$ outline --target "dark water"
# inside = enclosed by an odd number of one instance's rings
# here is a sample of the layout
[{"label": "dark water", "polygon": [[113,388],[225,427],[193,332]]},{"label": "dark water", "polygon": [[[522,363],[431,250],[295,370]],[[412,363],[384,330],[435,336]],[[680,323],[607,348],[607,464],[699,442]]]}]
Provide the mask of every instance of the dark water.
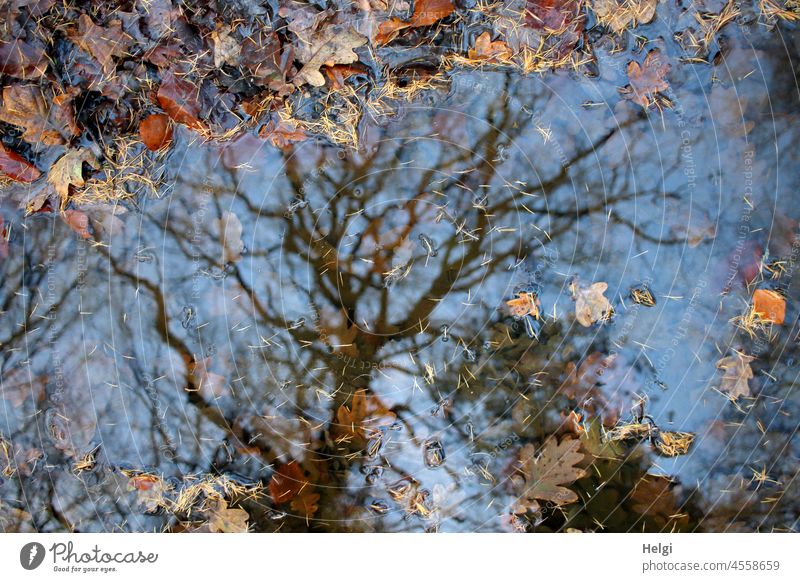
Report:
[{"label": "dark water", "polygon": [[[647,112],[620,97],[627,59],[599,49],[599,78],[563,72],[528,78],[505,72],[456,72],[450,89],[416,100],[394,118],[364,119],[360,152],[309,141],[284,152],[252,138],[226,147],[202,143],[179,131],[159,198],[144,198],[107,219],[99,244],[83,240],[53,216],[16,217],[0,286],[3,397],[0,401],[0,431],[12,458],[0,483],[0,527],[6,530],[144,531],[181,528],[191,517],[147,509],[128,477],[138,471],[164,478],[177,491],[194,477],[224,476],[237,483],[268,486],[276,467],[295,460],[320,498],[312,516],[273,502],[268,492],[238,500],[254,531],[548,531],[795,530],[798,526],[798,277],[798,224],[797,35],[788,30],[725,28],[726,55],[710,65],[681,64],[666,23],[646,28],[676,63],[670,75],[672,110]],[[576,410],[600,448],[600,424],[634,419],[640,399],[660,429],[697,434],[688,455],[658,457],[647,443],[612,445],[573,486],[580,501],[510,520],[515,488],[510,479],[521,446],[564,431],[564,416]],[[365,389],[395,414],[364,443],[341,443],[330,423],[358,389]],[[751,338],[730,321],[747,310],[752,280],[787,292],[786,324]],[[586,328],[576,323],[569,285],[576,276],[584,284],[605,280],[616,315],[609,323]],[[714,364],[734,348],[755,355],[751,397],[733,403],[717,390],[721,376]],[[538,292],[544,318],[534,339],[504,308],[519,289]],[[595,361],[602,353],[604,374],[586,398],[569,398],[568,366]],[[218,220],[233,215],[241,222],[243,249],[225,247]],[[760,281],[758,264],[785,261],[785,274],[775,281]],[[655,307],[631,302],[629,288],[644,283],[654,292]],[[91,451],[96,461],[83,470],[75,463]]]}]

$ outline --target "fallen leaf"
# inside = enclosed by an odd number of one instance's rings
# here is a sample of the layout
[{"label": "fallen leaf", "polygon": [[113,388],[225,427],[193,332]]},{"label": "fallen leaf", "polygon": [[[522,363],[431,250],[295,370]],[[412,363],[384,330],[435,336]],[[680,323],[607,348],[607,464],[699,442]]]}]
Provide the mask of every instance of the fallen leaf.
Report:
[{"label": "fallen leaf", "polygon": [[513,56],[513,52],[504,41],[492,41],[489,32],[484,32],[476,39],[474,48],[469,49],[468,54],[469,58],[473,60],[482,60],[496,62],[508,61]]},{"label": "fallen leaf", "polygon": [[156,151],[161,149],[171,142],[173,130],[167,115],[163,114],[151,114],[141,121],[139,129],[140,136],[146,147],[152,151]]},{"label": "fallen leaf", "polygon": [[539,501],[548,501],[558,505],[564,505],[577,501],[578,497],[575,492],[565,487],[585,475],[585,470],[575,466],[584,459],[584,455],[578,451],[581,445],[580,440],[565,438],[559,444],[556,438],[549,438],[538,452],[533,444],[526,444],[519,453],[519,470],[525,482],[517,484],[521,490],[513,513],[524,513],[529,509],[535,511],[539,509]]},{"label": "fallen leaf", "polygon": [[75,232],[84,239],[92,238],[89,229],[89,218],[85,213],[77,210],[65,210],[61,215],[64,222]]},{"label": "fallen leaf", "polygon": [[144,507],[146,512],[153,513],[167,505],[167,499],[166,495],[170,488],[161,476],[147,473],[128,474],[128,489],[137,493],[137,501]]},{"label": "fallen leaf", "polygon": [[[241,63],[248,71],[257,85],[267,85],[273,82],[283,81],[281,61],[281,44],[277,33],[261,29],[244,39],[240,57]],[[287,58],[287,67],[291,66],[292,59]]]},{"label": "fallen leaf", "polygon": [[754,377],[750,363],[757,358],[740,352],[735,352],[734,356],[728,356],[717,361],[716,367],[725,371],[720,388],[721,391],[727,393],[731,399],[735,400],[740,396],[748,397],[751,396],[751,392],[748,381]]},{"label": "fallen leaf", "polygon": [[259,131],[259,137],[266,139],[274,146],[283,149],[290,147],[294,143],[306,140],[308,136],[304,130],[298,128],[294,122],[285,120],[273,121],[263,127]]},{"label": "fallen leaf", "polygon": [[243,509],[228,507],[227,501],[221,497],[217,497],[210,500],[206,509],[206,514],[208,518],[208,524],[212,532],[223,533],[246,533],[248,530],[248,524],[249,514]]},{"label": "fallen leaf", "polygon": [[539,300],[535,293],[523,292],[519,292],[518,297],[507,301],[506,303],[509,308],[511,315],[517,319],[530,315],[538,319],[539,317]]},{"label": "fallen leaf", "polygon": [[627,71],[630,84],[627,93],[634,102],[646,108],[651,105],[655,94],[666,90],[670,87],[664,76],[670,71],[670,65],[664,59],[659,49],[653,49],[647,55],[641,65],[635,61],[629,62]]},{"label": "fallen leaf", "polygon": [[658,0],[592,0],[592,7],[598,18],[599,23],[608,27],[618,35],[626,30],[640,24],[646,24],[652,21],[655,15]]},{"label": "fallen leaf", "polygon": [[41,143],[45,145],[60,145],[66,143],[67,139],[77,135],[78,129],[75,124],[69,99],[53,99],[53,106],[48,106],[40,88],[33,85],[10,85],[3,88],[3,102],[0,111],[0,120],[25,129],[22,138],[29,143]]},{"label": "fallen leaf", "polygon": [[129,48],[132,41],[131,37],[122,31],[122,23],[119,19],[111,21],[108,26],[96,25],[87,14],[82,14],[78,20],[78,29],[74,28],[68,31],[68,38],[92,56],[101,65],[104,76],[113,76],[115,69],[114,56],[124,56]]},{"label": "fallen leaf", "polygon": [[354,393],[350,408],[343,403],[339,408],[336,414],[335,422],[332,427],[332,434],[338,441],[352,443],[358,446],[362,446],[371,438],[377,434],[378,427],[393,424],[397,416],[383,405],[375,395],[367,395],[363,388]]},{"label": "fallen leaf", "polygon": [[304,471],[296,461],[292,461],[288,463],[278,466],[272,476],[269,483],[269,488],[272,499],[275,504],[281,504],[293,500],[297,494],[304,486],[307,482]]},{"label": "fallen leaf", "polygon": [[577,322],[586,327],[589,327],[599,321],[605,321],[613,315],[613,308],[604,294],[608,287],[608,284],[604,282],[597,282],[587,287],[579,287],[574,284],[572,290],[576,301],[576,305],[575,309]]},{"label": "fallen leaf", "polygon": [[215,29],[211,34],[211,38],[213,43],[213,51],[215,67],[219,68],[224,65],[238,66],[242,50],[242,43],[231,34],[233,30],[229,25],[218,24]]},{"label": "fallen leaf", "polygon": [[37,79],[44,75],[48,66],[48,60],[42,47],[32,45],[20,39],[15,39],[10,42],[0,41],[0,73],[23,79]]},{"label": "fallen leaf", "polygon": [[416,0],[414,6],[414,11],[411,16],[410,20],[406,21],[398,18],[393,18],[382,23],[379,28],[374,40],[378,46],[386,44],[394,40],[400,31],[407,28],[415,28],[429,26],[450,15],[455,11],[455,5],[452,0]]},{"label": "fallen leaf", "polygon": [[196,359],[190,362],[188,368],[192,388],[196,391],[207,401],[213,400],[222,396],[228,392],[228,383],[225,377],[209,370],[211,363],[211,356],[203,359]]},{"label": "fallen leaf", "polygon": [[35,181],[41,176],[41,172],[33,165],[26,160],[22,156],[0,144],[0,173],[14,181],[29,183]]},{"label": "fallen leaf", "polygon": [[197,130],[202,129],[203,125],[198,118],[201,108],[198,98],[198,89],[190,82],[177,77],[171,72],[167,71],[163,74],[157,95],[158,102],[162,109],[176,122]]},{"label": "fallen leaf", "polygon": [[291,509],[299,515],[307,520],[312,517],[317,511],[319,507],[318,503],[320,499],[320,495],[313,491],[313,489],[307,486],[293,499],[290,505]]},{"label": "fallen leaf", "polygon": [[774,291],[766,289],[756,289],[753,295],[753,310],[759,316],[762,321],[772,323],[778,325],[782,325],[785,320],[786,302],[785,298],[778,293]]},{"label": "fallen leaf", "polygon": [[351,25],[333,25],[312,33],[308,38],[308,43],[304,42],[296,46],[296,58],[304,65],[292,81],[299,85],[306,81],[313,86],[319,87],[324,86],[325,80],[319,69],[324,65],[347,64],[358,61],[358,56],[353,49],[360,47],[367,43],[367,38],[359,34]]},{"label": "fallen leaf", "polygon": [[220,219],[216,219],[216,225],[219,230],[223,249],[222,256],[222,263],[227,264],[240,260],[244,249],[244,244],[242,240],[243,227],[237,215],[231,212],[225,211]]},{"label": "fallen leaf", "polygon": [[54,187],[61,200],[62,209],[66,204],[69,196],[69,189],[70,185],[81,187],[85,186],[85,181],[83,177],[83,164],[85,163],[94,169],[99,169],[100,166],[91,150],[84,148],[70,150],[57,160],[50,169],[47,179]]}]

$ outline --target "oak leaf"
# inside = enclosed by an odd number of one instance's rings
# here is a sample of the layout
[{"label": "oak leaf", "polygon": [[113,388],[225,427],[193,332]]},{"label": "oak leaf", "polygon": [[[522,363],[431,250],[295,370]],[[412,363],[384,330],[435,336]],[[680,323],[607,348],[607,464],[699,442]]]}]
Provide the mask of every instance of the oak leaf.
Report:
[{"label": "oak leaf", "polygon": [[335,422],[332,428],[332,435],[343,442],[351,442],[359,446],[377,434],[378,427],[393,424],[397,416],[383,405],[377,397],[371,394],[367,395],[363,388],[354,393],[350,408],[343,404],[337,410]]},{"label": "oak leaf", "polygon": [[513,513],[525,513],[528,509],[539,510],[539,501],[548,501],[558,505],[563,505],[576,502],[579,498],[575,492],[565,487],[585,475],[585,471],[576,465],[584,459],[584,455],[578,451],[581,445],[581,440],[565,438],[560,443],[554,438],[549,438],[538,453],[532,444],[525,445],[520,452],[519,461],[519,471],[525,482],[518,484],[521,490]]},{"label": "oak leaf", "polygon": [[94,169],[99,169],[99,164],[96,159],[94,154],[88,148],[81,148],[77,149],[71,149],[56,161],[51,168],[47,179],[54,187],[61,200],[62,209],[66,204],[69,196],[69,189],[70,185],[81,187],[85,186],[85,181],[83,177],[83,164],[85,163]]},{"label": "oak leaf", "polygon": [[0,120],[25,129],[22,138],[29,143],[41,143],[45,145],[60,145],[66,143],[66,140],[78,134],[79,130],[75,124],[70,96],[66,95],[54,98],[52,106],[48,106],[40,88],[33,85],[10,85],[3,88],[3,101],[0,110]]},{"label": "oak leaf", "polygon": [[318,503],[320,499],[320,495],[313,491],[311,487],[306,486],[292,501],[290,505],[291,509],[299,515],[307,520],[312,517],[317,511],[319,507]]},{"label": "oak leaf", "polygon": [[665,77],[670,69],[669,63],[665,61],[659,49],[653,49],[647,55],[641,65],[635,61],[629,62],[627,71],[630,84],[626,91],[630,99],[645,108],[649,107],[656,93],[665,91],[670,87]]},{"label": "oak leaf", "polygon": [[754,376],[750,363],[757,358],[740,352],[735,352],[735,355],[722,358],[716,362],[716,368],[725,370],[720,387],[721,391],[727,393],[731,399],[736,400],[739,396],[750,397],[751,393],[749,382]]},{"label": "oak leaf", "polygon": [[535,318],[539,319],[539,302],[535,293],[525,292],[519,292],[518,297],[507,301],[506,303],[512,316],[516,318],[521,318],[531,314]]},{"label": "oak leaf", "polygon": [[658,0],[592,0],[592,7],[598,18],[599,23],[608,27],[617,34],[621,34],[625,30],[638,24],[646,24],[652,21],[655,15]]},{"label": "oak leaf", "polygon": [[278,466],[270,479],[269,486],[270,493],[274,503],[279,504],[293,500],[298,493],[308,483],[304,472],[301,466],[295,461],[290,461],[289,463]]},{"label": "oak leaf", "polygon": [[367,38],[359,34],[351,25],[332,25],[312,33],[308,38],[308,43],[303,42],[296,46],[296,58],[304,64],[293,80],[297,85],[307,82],[313,86],[319,87],[324,86],[325,80],[320,70],[323,65],[332,66],[336,64],[347,64],[358,61],[358,56],[353,49],[360,47],[367,43]]},{"label": "oak leaf", "polygon": [[226,64],[234,66],[239,64],[242,51],[242,43],[230,34],[234,31],[231,26],[218,24],[214,31],[210,34],[213,44],[214,65],[218,68]]},{"label": "oak leaf", "polygon": [[604,321],[610,318],[613,314],[613,308],[604,294],[608,288],[608,284],[604,282],[597,282],[587,287],[580,287],[574,284],[572,289],[576,302],[575,310],[577,322],[585,327],[589,327],[599,321]]},{"label": "oak leaf", "polygon": [[101,65],[104,75],[109,76],[113,75],[115,69],[114,56],[120,57],[125,55],[132,41],[131,37],[122,31],[122,23],[119,19],[111,21],[108,26],[96,25],[87,14],[82,14],[78,20],[78,28],[70,30],[68,34],[69,38],[82,49],[88,53]]},{"label": "oak leaf", "polygon": [[218,497],[210,500],[206,509],[206,514],[208,518],[209,529],[213,532],[224,533],[246,533],[248,530],[248,524],[249,514],[245,510],[237,508],[230,508],[224,498]]},{"label": "oak leaf", "polygon": [[513,52],[509,46],[503,41],[492,41],[489,32],[485,32],[476,38],[474,48],[469,49],[468,54],[469,58],[473,60],[481,60],[495,62],[499,62],[508,61],[513,56]]}]

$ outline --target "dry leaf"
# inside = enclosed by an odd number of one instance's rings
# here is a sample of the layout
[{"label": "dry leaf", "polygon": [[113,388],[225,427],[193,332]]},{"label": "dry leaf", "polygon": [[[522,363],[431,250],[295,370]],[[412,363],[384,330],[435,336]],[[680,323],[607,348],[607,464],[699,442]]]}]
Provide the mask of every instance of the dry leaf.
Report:
[{"label": "dry leaf", "polygon": [[531,314],[535,318],[539,319],[539,301],[535,293],[523,292],[519,292],[517,297],[506,302],[512,316],[516,318],[521,318]]},{"label": "dry leaf", "polygon": [[521,491],[513,513],[524,513],[529,509],[536,511],[539,507],[538,500],[551,502],[557,505],[569,504],[578,500],[577,494],[564,486],[572,483],[585,475],[585,470],[575,466],[585,458],[578,450],[582,444],[579,440],[566,438],[559,443],[554,437],[546,441],[538,454],[535,447],[531,444],[525,445],[520,452],[519,470],[524,479],[524,484],[520,484]]},{"label": "dry leaf", "polygon": [[652,103],[655,94],[667,90],[670,86],[664,77],[670,69],[669,63],[665,62],[659,49],[653,49],[647,55],[641,66],[635,61],[629,62],[627,71],[630,83],[627,93],[634,102],[646,108]]},{"label": "dry leaf", "polygon": [[338,64],[348,64],[358,61],[358,56],[353,50],[367,43],[367,38],[361,35],[350,25],[325,26],[321,31],[312,33],[308,39],[308,44],[302,43],[296,47],[296,59],[305,64],[293,80],[297,85],[307,82],[313,86],[319,87],[324,86],[325,80],[319,69],[324,65],[331,66]]},{"label": "dry leaf", "polygon": [[213,45],[214,65],[218,68],[226,64],[236,66],[239,64],[242,50],[242,43],[231,35],[232,30],[231,26],[218,24],[216,28],[211,34]]},{"label": "dry leaf", "polygon": [[225,499],[219,497],[210,499],[206,511],[209,527],[212,532],[225,533],[246,533],[248,530],[248,523],[249,515],[245,510],[237,508],[229,508]]},{"label": "dry leaf", "polygon": [[41,175],[40,171],[21,156],[12,150],[8,149],[0,142],[0,174],[9,178],[14,181],[29,183],[38,179]]},{"label": "dry leaf", "polygon": [[497,62],[508,61],[513,56],[513,52],[504,41],[492,41],[489,32],[484,32],[476,39],[474,48],[469,49],[468,54],[469,58],[473,60],[483,60]]},{"label": "dry leaf", "polygon": [[3,88],[3,102],[0,111],[0,120],[25,129],[22,138],[29,143],[41,143],[45,145],[60,145],[66,143],[67,139],[79,134],[79,130],[75,124],[70,98],[54,98],[52,106],[48,106],[40,88],[33,85],[10,85]]},{"label": "dry leaf", "polygon": [[0,41],[0,73],[23,79],[38,79],[46,72],[48,64],[47,58],[43,48],[32,45],[20,39],[15,39],[9,42]]},{"label": "dry leaf", "polygon": [[132,41],[131,37],[122,31],[122,24],[120,20],[114,20],[107,26],[96,25],[87,14],[82,14],[78,21],[78,29],[69,31],[68,37],[82,49],[89,53],[102,67],[104,76],[112,76],[116,68],[112,57],[125,55]]},{"label": "dry leaf", "polygon": [[416,0],[414,4],[414,11],[409,21],[405,21],[398,18],[393,18],[380,24],[374,40],[378,46],[386,44],[392,41],[402,29],[429,26],[450,15],[455,11],[455,6],[452,0]]},{"label": "dry leaf", "polygon": [[70,185],[81,187],[85,185],[85,181],[83,177],[83,162],[95,169],[99,169],[100,166],[91,150],[84,148],[70,150],[55,162],[51,168],[47,180],[55,186],[56,193],[60,196],[62,208],[66,205],[69,195],[69,189]]},{"label": "dry leaf", "polygon": [[617,34],[621,34],[625,30],[634,26],[651,22],[656,12],[658,0],[592,0],[592,6],[600,24],[607,26]]},{"label": "dry leaf", "polygon": [[786,302],[785,298],[775,291],[764,289],[756,289],[753,295],[753,310],[759,317],[762,321],[772,323],[778,325],[782,325],[785,320]]},{"label": "dry leaf", "polygon": [[604,294],[608,287],[608,284],[604,282],[597,282],[588,287],[578,287],[574,284],[572,289],[576,302],[576,319],[582,326],[589,327],[599,321],[604,321],[610,318],[613,314],[613,308]]},{"label": "dry leaf", "polygon": [[735,400],[740,396],[748,397],[751,396],[751,392],[748,381],[754,377],[750,363],[757,358],[737,351],[734,356],[728,356],[717,361],[716,367],[725,371],[720,388],[721,391],[727,393],[731,399]]}]

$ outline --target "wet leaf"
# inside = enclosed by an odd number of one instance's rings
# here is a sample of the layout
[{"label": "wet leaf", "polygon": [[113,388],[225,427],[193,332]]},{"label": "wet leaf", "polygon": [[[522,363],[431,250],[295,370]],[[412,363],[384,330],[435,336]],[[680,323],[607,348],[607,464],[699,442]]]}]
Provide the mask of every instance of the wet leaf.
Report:
[{"label": "wet leaf", "polygon": [[774,291],[766,289],[756,289],[753,295],[753,309],[762,321],[772,323],[778,325],[782,325],[785,320],[786,302],[785,298],[778,293]]},{"label": "wet leaf", "polygon": [[665,77],[671,66],[665,60],[659,49],[653,49],[647,55],[641,65],[635,61],[630,62],[627,69],[630,85],[627,93],[630,99],[645,108],[651,106],[655,94],[666,90],[670,87]]},{"label": "wet leaf", "polygon": [[489,32],[483,32],[475,41],[474,48],[469,49],[468,54],[469,58],[473,60],[483,60],[493,62],[500,62],[509,60],[514,55],[511,49],[504,41],[492,41]]},{"label": "wet leaf", "polygon": [[128,489],[131,491],[136,491],[138,503],[143,506],[146,512],[150,513],[154,513],[167,505],[167,499],[166,495],[170,489],[166,482],[158,475],[146,473],[128,474]]},{"label": "wet leaf", "polygon": [[308,134],[293,122],[289,120],[281,120],[277,121],[272,120],[269,124],[261,128],[259,132],[259,137],[266,139],[274,146],[283,149],[287,149],[294,143],[303,141],[308,139]]},{"label": "wet leaf", "polygon": [[520,452],[518,469],[524,479],[524,483],[518,486],[522,490],[513,513],[524,513],[529,509],[535,511],[539,509],[539,501],[548,501],[558,505],[573,503],[578,500],[577,493],[565,487],[585,475],[585,470],[575,466],[583,460],[585,456],[578,451],[581,445],[580,440],[565,438],[560,443],[554,438],[549,438],[538,452],[532,443],[525,445]]},{"label": "wet leaf", "polygon": [[242,240],[243,227],[236,214],[231,212],[225,211],[220,219],[216,219],[216,225],[221,235],[221,241],[223,249],[222,256],[222,263],[225,264],[235,262],[241,259],[244,248],[244,244]]},{"label": "wet leaf", "polygon": [[278,466],[272,476],[269,483],[269,488],[272,499],[275,504],[281,504],[293,500],[297,494],[304,486],[307,482],[304,471],[296,461],[292,461],[286,464]]},{"label": "wet leaf", "polygon": [[217,497],[209,500],[206,512],[209,527],[212,532],[225,533],[246,533],[248,530],[248,524],[249,514],[243,509],[228,507],[227,501],[221,497]]},{"label": "wet leaf", "polygon": [[[260,30],[243,40],[240,58],[241,63],[248,71],[257,85],[266,85],[272,82],[283,81],[281,62],[281,44],[278,35],[273,32]],[[292,59],[288,59],[287,67],[290,65]]]},{"label": "wet leaf", "polygon": [[589,327],[599,321],[605,321],[613,315],[613,308],[604,294],[608,287],[608,284],[604,282],[597,282],[587,287],[579,287],[574,284],[572,290],[576,301],[576,305],[575,309],[577,322],[585,327]]},{"label": "wet leaf", "polygon": [[747,397],[751,396],[751,392],[749,382],[754,376],[750,363],[756,359],[755,357],[737,351],[734,356],[728,356],[717,361],[716,368],[724,370],[720,390],[729,395],[731,399],[735,400],[741,396]]},{"label": "wet leaf", "polygon": [[332,435],[341,442],[350,442],[358,446],[362,446],[371,438],[377,434],[378,427],[392,424],[396,420],[396,415],[383,405],[377,397],[371,394],[367,395],[365,389],[354,392],[350,408],[343,403],[337,411],[334,425],[332,427]]},{"label": "wet leaf", "polygon": [[233,27],[226,25],[218,24],[214,31],[210,34],[213,43],[214,65],[218,68],[224,65],[238,66],[242,50],[242,42],[233,36],[232,37]]},{"label": "wet leaf", "polygon": [[146,147],[152,151],[156,151],[161,149],[170,143],[172,139],[172,128],[168,116],[164,114],[151,114],[141,121],[139,129],[140,136]]},{"label": "wet leaf", "polygon": [[37,79],[44,75],[49,64],[43,48],[32,45],[20,39],[15,39],[10,42],[0,41],[0,73],[23,79]]},{"label": "wet leaf", "polygon": [[296,513],[307,520],[312,517],[317,511],[319,507],[318,503],[320,499],[320,495],[314,492],[311,487],[306,486],[291,502],[290,507]]},{"label": "wet leaf", "polygon": [[119,19],[111,21],[108,26],[100,26],[95,24],[87,14],[82,14],[78,20],[78,27],[68,31],[68,37],[82,49],[91,55],[101,65],[104,76],[113,76],[115,69],[114,56],[120,57],[125,55],[131,44],[132,38],[122,31],[122,23]]},{"label": "wet leaf", "polygon": [[0,175],[3,175],[15,181],[29,183],[35,181],[41,176],[41,172],[33,165],[26,160],[22,156],[0,144]]},{"label": "wet leaf", "polygon": [[175,122],[183,124],[193,129],[202,129],[203,125],[198,118],[201,108],[198,98],[198,89],[190,82],[177,77],[168,71],[163,74],[161,83],[158,90],[157,99],[160,106]]},{"label": "wet leaf", "polygon": [[66,143],[67,139],[77,135],[78,129],[74,122],[71,105],[68,99],[53,98],[53,105],[49,107],[39,87],[34,85],[11,85],[3,88],[3,102],[0,111],[0,120],[25,129],[22,138],[29,143],[41,143],[45,145],[58,145]]},{"label": "wet leaf", "polygon": [[62,207],[67,203],[69,196],[69,186],[83,187],[85,183],[83,176],[83,164],[85,163],[94,169],[99,169],[99,164],[96,159],[94,154],[87,148],[71,149],[55,162],[51,168],[47,179],[54,187],[61,200]]},{"label": "wet leaf", "polygon": [[394,40],[400,31],[407,28],[415,28],[429,26],[450,15],[455,11],[455,5],[452,0],[417,0],[414,4],[414,11],[411,16],[410,20],[406,21],[398,18],[393,18],[380,24],[374,40],[377,45],[384,45]]},{"label": "wet leaf", "polygon": [[598,18],[598,22],[609,27],[613,31],[618,34],[639,24],[646,24],[652,21],[655,15],[658,0],[592,0],[592,7]]},{"label": "wet leaf", "polygon": [[530,315],[538,319],[539,317],[539,301],[535,293],[523,292],[519,292],[518,297],[507,301],[506,303],[512,316],[516,318],[521,318]]},{"label": "wet leaf", "polygon": [[189,371],[192,389],[200,393],[203,399],[207,401],[213,400],[222,396],[228,392],[228,383],[225,377],[209,370],[211,363],[211,356],[203,359],[193,361],[189,363]]},{"label": "wet leaf", "polygon": [[326,27],[308,36],[307,43],[303,42],[296,47],[296,59],[305,64],[292,81],[299,85],[306,81],[313,86],[319,87],[324,86],[325,81],[320,69],[323,65],[332,66],[336,64],[347,64],[358,61],[358,56],[353,49],[360,47],[367,43],[367,38],[361,35],[349,25],[337,25]]},{"label": "wet leaf", "polygon": [[84,239],[88,239],[92,237],[89,228],[89,218],[84,212],[76,210],[65,210],[61,215],[64,222],[76,233]]}]

